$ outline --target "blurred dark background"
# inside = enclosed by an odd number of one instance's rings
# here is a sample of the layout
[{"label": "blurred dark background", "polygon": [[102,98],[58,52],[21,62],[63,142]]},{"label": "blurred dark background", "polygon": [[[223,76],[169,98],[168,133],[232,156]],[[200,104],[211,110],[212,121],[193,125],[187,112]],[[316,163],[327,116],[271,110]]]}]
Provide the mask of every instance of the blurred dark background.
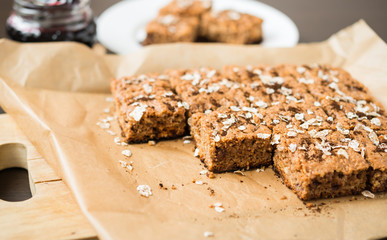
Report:
[{"label": "blurred dark background", "polygon": [[[360,19],[364,19],[384,41],[387,41],[387,0],[307,0],[260,0],[263,2],[274,7],[288,15],[294,21],[298,28],[300,33],[300,42],[312,42],[325,40],[331,35],[355,22]],[[0,38],[6,37],[5,30],[5,21],[11,11],[13,0],[1,0],[0,7]],[[96,17],[109,7],[120,0],[91,0],[91,5]],[[2,112],[0,107],[0,113]]]}]

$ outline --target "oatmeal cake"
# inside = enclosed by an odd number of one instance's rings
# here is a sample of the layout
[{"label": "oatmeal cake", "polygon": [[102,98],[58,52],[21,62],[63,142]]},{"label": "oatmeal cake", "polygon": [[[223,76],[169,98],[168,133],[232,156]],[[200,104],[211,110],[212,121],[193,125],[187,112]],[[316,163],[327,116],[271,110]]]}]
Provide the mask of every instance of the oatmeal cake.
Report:
[{"label": "oatmeal cake", "polygon": [[205,13],[210,11],[212,7],[212,1],[210,0],[174,0],[164,7],[160,9],[159,14],[160,15],[166,15],[170,14],[180,16],[185,16],[199,17]]},{"label": "oatmeal cake", "polygon": [[217,172],[222,172],[243,169],[254,168],[270,164],[271,162],[272,149],[270,144],[271,136],[271,130],[265,126],[260,124],[257,109],[241,108],[233,106],[228,108],[220,108],[207,114],[201,113],[195,113],[189,121],[191,128],[191,135],[194,137],[197,147],[195,152],[205,164],[210,171]]},{"label": "oatmeal cake", "polygon": [[112,86],[119,121],[125,138],[130,142],[142,142],[146,140],[181,136],[189,128],[196,144],[195,155],[201,159],[210,171],[221,172],[252,168],[273,163],[276,170],[286,185],[290,188],[303,200],[335,197],[359,193],[365,189],[378,192],[387,190],[387,120],[386,113],[382,105],[376,101],[365,86],[356,80],[346,70],[322,65],[296,65],[284,64],[275,66],[266,65],[248,66],[226,65],[221,72],[212,68],[206,68],[179,70],[166,70],[164,75],[150,74],[114,80]]},{"label": "oatmeal cake", "polygon": [[146,45],[161,43],[186,42],[192,42],[196,40],[198,29],[199,23],[199,19],[195,17],[185,17],[169,14],[167,15],[159,16],[155,19],[148,23],[146,27],[146,31],[147,35],[145,40],[141,44]]},{"label": "oatmeal cake", "polygon": [[172,90],[167,76],[155,74],[148,74],[139,76],[125,77],[112,80],[111,84],[111,88],[114,98],[115,106],[119,124],[122,130],[122,135],[126,142],[132,143],[165,138],[174,138],[183,135],[186,130],[186,119],[185,115],[189,105],[181,100]]},{"label": "oatmeal cake", "polygon": [[201,20],[200,25],[199,35],[202,37],[211,41],[229,43],[238,44],[259,43],[262,39],[262,24],[263,20],[261,18],[251,15],[243,13],[238,12],[233,10],[225,10],[220,12],[208,12],[203,15]]}]

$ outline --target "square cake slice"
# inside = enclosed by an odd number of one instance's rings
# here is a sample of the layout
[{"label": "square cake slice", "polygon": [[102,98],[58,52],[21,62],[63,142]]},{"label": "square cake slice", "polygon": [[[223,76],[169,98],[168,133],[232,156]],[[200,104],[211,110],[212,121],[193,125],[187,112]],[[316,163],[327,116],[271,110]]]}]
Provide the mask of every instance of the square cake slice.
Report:
[{"label": "square cake slice", "polygon": [[221,108],[208,114],[200,113],[196,113],[188,120],[191,127],[191,135],[194,137],[196,144],[195,156],[199,156],[210,171],[217,172],[221,172],[244,169],[254,168],[270,164],[271,162],[272,148],[270,143],[271,137],[271,130],[267,127],[260,124],[259,115],[256,109],[233,107],[228,108]]},{"label": "square cake slice", "polygon": [[169,15],[158,16],[158,17],[147,24],[146,29],[147,34],[146,39],[141,43],[144,45],[156,44],[161,43],[186,42],[192,42],[196,40],[199,24],[199,19],[195,17],[183,17],[169,14]]},{"label": "square cake slice", "polygon": [[259,43],[262,39],[262,24],[263,20],[261,18],[251,15],[237,12],[233,10],[225,10],[220,12],[209,12],[204,14],[200,23],[200,36],[210,41],[222,42],[227,43],[240,44]]},{"label": "square cake slice", "polygon": [[118,121],[122,131],[122,135],[127,143],[132,143],[145,142],[149,140],[154,140],[166,138],[173,138],[178,137],[184,134],[186,130],[186,110],[190,107],[182,101],[172,90],[166,75],[149,74],[138,76],[126,77],[118,79],[112,80],[111,85],[111,89],[113,94]]},{"label": "square cake slice", "polygon": [[320,198],[329,198],[353,194],[357,194],[366,189],[367,177],[369,166],[361,154],[349,147],[346,137],[342,134],[336,131],[327,129],[319,132],[301,134],[294,137],[289,137],[281,134],[275,139],[278,144],[274,154],[274,166],[284,181],[284,183],[296,193],[301,200],[308,200]]}]

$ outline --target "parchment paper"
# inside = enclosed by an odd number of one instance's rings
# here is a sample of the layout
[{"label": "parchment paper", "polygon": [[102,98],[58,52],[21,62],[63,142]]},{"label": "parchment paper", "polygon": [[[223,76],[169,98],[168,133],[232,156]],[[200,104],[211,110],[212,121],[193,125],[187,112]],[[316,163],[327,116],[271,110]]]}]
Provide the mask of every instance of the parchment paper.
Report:
[{"label": "parchment paper", "polygon": [[[152,46],[127,56],[99,55],[77,43],[54,43],[22,44],[0,39],[0,105],[10,114],[48,162],[55,168],[71,189],[82,210],[94,226],[101,239],[202,239],[205,231],[213,232],[215,239],[367,239],[387,237],[387,193],[377,194],[374,200],[360,196],[308,202],[317,205],[309,209],[283,184],[270,168],[263,172],[247,171],[244,176],[235,173],[217,174],[214,180],[198,173],[205,169],[198,159],[193,157],[193,144],[184,144],[182,139],[158,142],[155,147],[144,144],[120,146],[114,143],[113,137],[95,123],[113,114],[104,112],[104,108],[111,108],[112,104],[107,102],[109,78],[130,74],[152,72],[160,72],[167,68],[183,68],[205,66],[219,68],[226,64],[326,63],[343,67],[368,86],[377,98],[387,107],[387,46],[362,20],[321,43],[301,44],[293,48],[273,49],[250,46],[237,46],[217,44],[179,44]],[[139,184],[148,184],[152,189],[153,195],[148,198],[140,196],[136,189]],[[119,165],[118,160],[133,161],[133,171],[127,171]],[[208,206],[220,201],[226,210],[220,214]],[[129,148],[134,155],[126,159],[120,152]],[[117,124],[113,121],[110,130],[120,134]],[[192,180],[202,180],[204,185],[195,184]],[[160,183],[168,189],[160,189]]]}]

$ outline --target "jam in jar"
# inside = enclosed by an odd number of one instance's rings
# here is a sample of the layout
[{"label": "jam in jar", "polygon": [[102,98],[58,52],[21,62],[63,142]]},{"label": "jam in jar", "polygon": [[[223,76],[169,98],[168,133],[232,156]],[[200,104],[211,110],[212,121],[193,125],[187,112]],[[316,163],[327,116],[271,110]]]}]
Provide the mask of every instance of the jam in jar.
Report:
[{"label": "jam in jar", "polygon": [[90,0],[14,0],[13,10],[7,20],[6,25],[7,35],[14,40],[24,42],[37,42],[60,41],[75,41],[83,43],[91,47],[95,43],[96,30],[96,26],[90,4]]}]

